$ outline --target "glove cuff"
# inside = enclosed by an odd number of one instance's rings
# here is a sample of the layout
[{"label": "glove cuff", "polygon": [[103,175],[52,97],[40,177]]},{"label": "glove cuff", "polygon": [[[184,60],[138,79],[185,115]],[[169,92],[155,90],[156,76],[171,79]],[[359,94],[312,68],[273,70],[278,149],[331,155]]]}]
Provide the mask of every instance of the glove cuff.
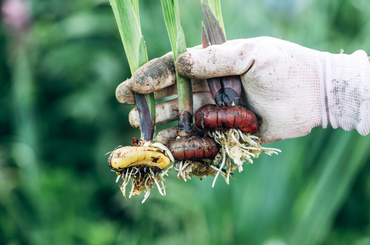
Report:
[{"label": "glove cuff", "polygon": [[364,51],[360,50],[350,55],[340,54],[326,54],[326,65],[322,74],[327,77],[320,79],[324,82],[322,87],[324,96],[322,100],[323,106],[322,127],[326,128],[329,123],[334,128],[340,127],[347,131],[355,129],[362,135],[367,135],[370,130],[370,63],[367,55]]}]

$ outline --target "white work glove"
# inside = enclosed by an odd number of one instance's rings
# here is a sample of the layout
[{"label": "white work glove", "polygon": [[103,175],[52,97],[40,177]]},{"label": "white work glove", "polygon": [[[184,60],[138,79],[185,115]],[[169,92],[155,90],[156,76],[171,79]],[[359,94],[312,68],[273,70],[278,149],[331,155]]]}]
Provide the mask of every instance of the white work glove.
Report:
[{"label": "white work glove", "polygon": [[[179,73],[184,76],[195,79],[205,79],[213,77],[233,75],[241,75],[246,98],[245,102],[246,106],[258,115],[262,120],[258,134],[261,138],[262,143],[268,143],[284,139],[303,136],[308,134],[312,128],[321,125],[326,128],[329,123],[334,128],[340,127],[346,130],[356,129],[362,136],[368,134],[370,129],[370,65],[368,57],[364,51],[357,51],[351,55],[326,53],[306,48],[293,43],[269,37],[254,38],[229,41],[221,45],[214,45],[204,49],[197,48],[191,49],[177,58],[176,67]],[[136,84],[135,75],[126,84]],[[148,83],[153,86],[155,79]],[[118,101],[122,100],[117,92]],[[207,101],[200,101],[200,103],[210,103]],[[171,131],[166,137],[175,133]],[[137,121],[131,123],[137,126]],[[195,105],[196,109],[202,105]]]}]

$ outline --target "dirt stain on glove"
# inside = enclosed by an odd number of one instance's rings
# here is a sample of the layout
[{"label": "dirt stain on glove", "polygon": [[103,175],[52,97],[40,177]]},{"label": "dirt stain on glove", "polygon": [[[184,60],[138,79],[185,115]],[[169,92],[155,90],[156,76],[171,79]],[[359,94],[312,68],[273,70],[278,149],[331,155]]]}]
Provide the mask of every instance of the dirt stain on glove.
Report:
[{"label": "dirt stain on glove", "polygon": [[185,53],[179,55],[176,60],[176,67],[179,74],[185,77],[192,78],[190,79],[194,79],[197,78],[193,75],[192,74],[192,69],[193,63],[188,60],[191,60],[191,54]]},{"label": "dirt stain on glove", "polygon": [[130,80],[132,80],[131,85],[131,89],[136,92],[144,94],[151,93],[169,86],[175,83],[175,69],[173,57],[172,52],[166,55],[159,58],[154,59],[150,61],[145,65],[141,67],[135,72]]}]

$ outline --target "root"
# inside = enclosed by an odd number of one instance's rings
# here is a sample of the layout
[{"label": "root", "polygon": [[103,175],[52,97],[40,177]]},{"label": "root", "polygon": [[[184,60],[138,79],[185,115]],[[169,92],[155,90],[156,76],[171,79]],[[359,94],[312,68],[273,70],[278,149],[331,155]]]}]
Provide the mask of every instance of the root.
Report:
[{"label": "root", "polygon": [[215,176],[219,174],[220,172],[221,176],[225,176],[225,173],[218,169],[214,164],[212,160],[205,159],[203,160],[188,160],[178,161],[174,164],[174,168],[177,172],[177,176],[179,180],[180,179],[182,178],[185,182],[190,179],[192,178],[190,177],[196,176],[202,179],[208,176]]},{"label": "root", "polygon": [[[215,131],[208,133],[217,143],[221,145],[221,149],[216,158],[222,159],[221,167],[218,169],[220,170],[225,167],[227,175],[225,180],[229,185],[229,176],[233,173],[237,168],[239,172],[243,171],[243,163],[245,162],[254,163],[252,158],[258,158],[261,152],[263,152],[269,155],[276,154],[281,151],[279,149],[262,147],[257,136],[242,133],[239,129],[230,129],[223,131]],[[214,186],[216,179],[218,175],[217,174],[212,187]]]},{"label": "root", "polygon": [[142,203],[144,203],[149,196],[151,189],[155,186],[157,187],[159,192],[162,196],[166,195],[165,186],[163,181],[166,180],[162,177],[167,174],[167,173],[170,168],[163,172],[163,173],[156,171],[149,167],[132,167],[126,169],[118,174],[122,179],[123,181],[120,187],[120,189],[124,197],[126,197],[126,188],[131,181],[131,188],[129,194],[129,198],[135,195],[140,195],[143,190],[145,193]]}]

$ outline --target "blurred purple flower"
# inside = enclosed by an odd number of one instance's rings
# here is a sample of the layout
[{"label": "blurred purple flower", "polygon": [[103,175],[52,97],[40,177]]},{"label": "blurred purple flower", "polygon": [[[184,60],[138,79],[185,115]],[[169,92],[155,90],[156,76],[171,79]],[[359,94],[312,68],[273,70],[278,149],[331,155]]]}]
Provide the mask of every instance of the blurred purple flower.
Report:
[{"label": "blurred purple flower", "polygon": [[1,7],[1,18],[5,24],[9,27],[15,32],[19,34],[26,30],[27,30],[30,24],[30,9],[27,3],[23,0],[4,0]]}]

